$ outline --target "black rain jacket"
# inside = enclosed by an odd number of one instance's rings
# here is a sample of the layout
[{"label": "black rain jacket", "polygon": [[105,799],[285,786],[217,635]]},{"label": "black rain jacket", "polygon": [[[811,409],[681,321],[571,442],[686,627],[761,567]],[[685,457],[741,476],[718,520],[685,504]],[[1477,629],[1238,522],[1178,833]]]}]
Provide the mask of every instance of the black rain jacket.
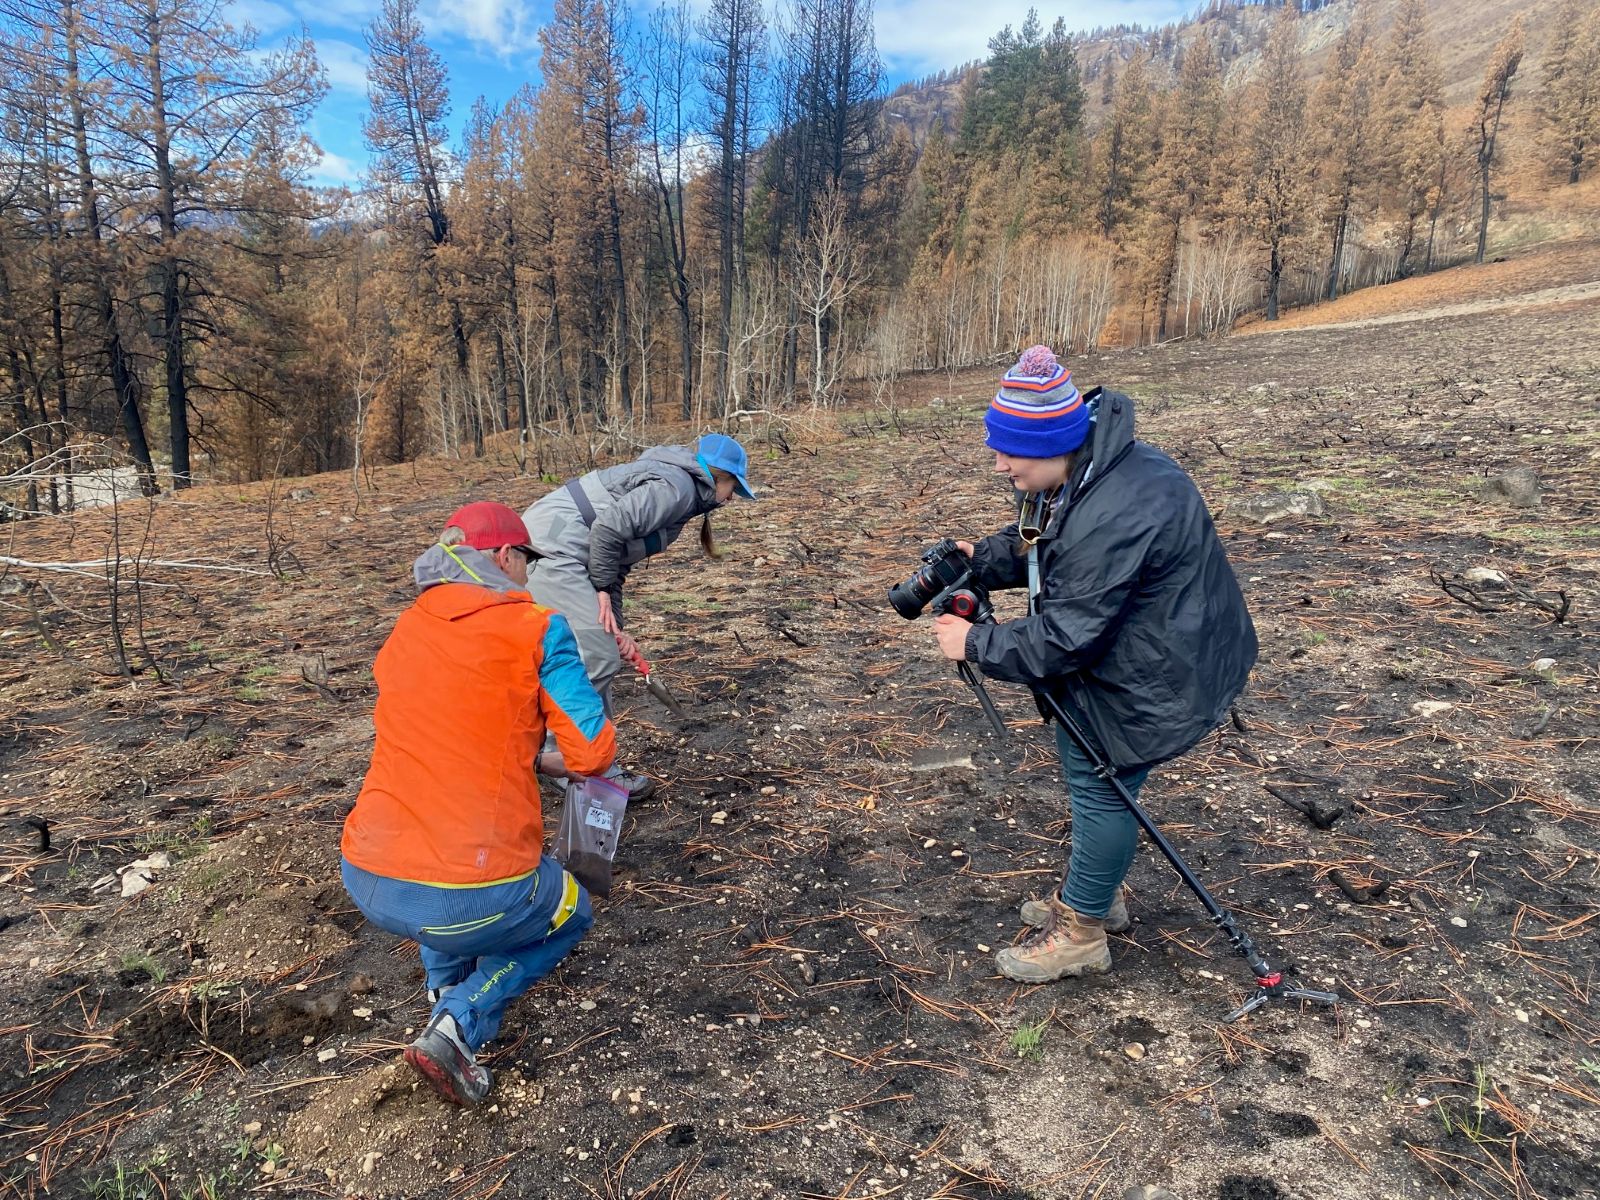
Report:
[{"label": "black rain jacket", "polygon": [[[1133,402],[1126,395],[1095,388],[1085,399],[1097,407],[1090,462],[1080,463],[1038,546],[1041,587],[1040,612],[1008,622],[973,626],[966,642],[966,658],[987,675],[1049,693],[1075,707],[1118,770],[1146,767],[1183,754],[1222,721],[1244,686],[1258,653],[1257,637],[1238,584],[1203,499],[1189,475],[1167,455],[1134,438]],[[1015,524],[975,545],[974,568],[979,582],[992,589],[1027,586],[1027,562]]]}]

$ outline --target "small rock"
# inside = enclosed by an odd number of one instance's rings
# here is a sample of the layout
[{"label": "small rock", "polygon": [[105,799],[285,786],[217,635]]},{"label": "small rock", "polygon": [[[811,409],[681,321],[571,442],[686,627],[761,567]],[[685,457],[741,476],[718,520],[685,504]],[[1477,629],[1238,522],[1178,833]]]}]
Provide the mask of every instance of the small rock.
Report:
[{"label": "small rock", "polygon": [[597,1008],[597,1004],[594,1000],[587,1000],[580,1001],[578,1007],[583,1011],[593,1011]]},{"label": "small rock", "polygon": [[1436,716],[1451,709],[1455,706],[1450,702],[1427,700],[1413,703],[1410,711],[1415,715],[1426,718]]},{"label": "small rock", "polygon": [[975,764],[971,754],[935,748],[917,750],[913,752],[909,765],[911,770],[917,772],[955,770],[975,770]]},{"label": "small rock", "polygon": [[299,502],[309,501],[314,498],[314,493],[311,488],[299,487],[289,489],[287,493],[287,498],[292,501]]},{"label": "small rock", "polygon": [[1557,663],[1553,658],[1543,657],[1533,661],[1531,669],[1537,673],[1544,673],[1553,671],[1556,667]]},{"label": "small rock", "polygon": [[764,796],[770,796],[776,794],[777,788],[771,784],[760,788],[760,794]]},{"label": "small rock", "polygon": [[726,823],[728,815],[726,811],[722,810],[718,810],[711,815],[710,820],[711,824],[720,826]]},{"label": "small rock", "polygon": [[375,990],[375,983],[370,975],[363,973],[358,973],[352,976],[347,985],[347,991],[352,996],[359,996],[366,995]]},{"label": "small rock", "polygon": [[1122,1194],[1122,1200],[1180,1200],[1177,1195],[1158,1185],[1148,1184],[1134,1186],[1126,1189]]},{"label": "small rock", "polygon": [[1244,520],[1265,524],[1291,516],[1303,516],[1320,517],[1326,514],[1322,496],[1317,491],[1297,490],[1261,494],[1243,499],[1229,506],[1230,512]]},{"label": "small rock", "polygon": [[1541,504],[1539,476],[1531,467],[1521,466],[1483,480],[1478,485],[1479,497],[1487,501],[1502,501],[1517,508],[1536,508]]},{"label": "small rock", "polygon": [[1506,586],[1508,582],[1507,577],[1500,571],[1484,567],[1472,567],[1463,572],[1462,578],[1469,584],[1477,586]]},{"label": "small rock", "polygon": [[373,1014],[373,1010],[369,1007],[353,1007],[353,1015],[358,1018],[363,1019],[370,1019]]},{"label": "small rock", "polygon": [[1125,1044],[1123,1048],[1123,1053],[1131,1060],[1138,1061],[1145,1057],[1146,1053],[1146,1047],[1141,1043],[1136,1041]]},{"label": "small rock", "polygon": [[325,1063],[335,1059],[338,1055],[338,1050],[334,1048],[325,1048],[318,1051],[317,1058],[320,1063]]},{"label": "small rock", "polygon": [[1468,924],[1467,920],[1458,916],[1450,917],[1450,923],[1454,926],[1460,928],[1467,928]]},{"label": "small rock", "polygon": [[369,1151],[364,1156],[361,1163],[361,1170],[364,1175],[371,1175],[374,1171],[377,1163],[383,1156],[383,1151]]},{"label": "small rock", "polygon": [[259,1121],[250,1121],[241,1127],[242,1133],[252,1136],[259,1134],[262,1129],[262,1123]]}]

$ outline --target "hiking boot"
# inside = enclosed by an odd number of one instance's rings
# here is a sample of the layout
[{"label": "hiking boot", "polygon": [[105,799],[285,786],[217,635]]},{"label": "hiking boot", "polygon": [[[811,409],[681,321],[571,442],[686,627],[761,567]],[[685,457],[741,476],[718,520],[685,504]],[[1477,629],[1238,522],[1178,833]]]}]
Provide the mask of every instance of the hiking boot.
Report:
[{"label": "hiking boot", "polygon": [[1103,973],[1110,969],[1111,959],[1104,920],[1082,917],[1058,900],[1047,900],[1051,910],[1045,924],[1020,945],[999,950],[995,964],[1002,975],[1018,982],[1034,984],[1050,982],[1064,977]]},{"label": "hiking boot", "polygon": [[464,1042],[454,1017],[446,1012],[433,1019],[418,1038],[404,1052],[404,1060],[417,1071],[440,1097],[451,1103],[463,1106],[475,1106],[486,1097],[492,1087],[492,1076],[489,1069],[477,1063],[473,1053]]},{"label": "hiking boot", "polygon": [[630,803],[646,800],[654,794],[658,786],[655,780],[645,776],[615,769],[604,776],[611,783],[626,790]]},{"label": "hiking boot", "polygon": [[[1107,933],[1122,933],[1131,928],[1131,918],[1127,908],[1124,889],[1119,886],[1104,921]],[[1050,914],[1050,902],[1053,896],[1040,899],[1030,899],[1024,902],[1020,910],[1020,919],[1026,925],[1040,927],[1046,924]]]}]

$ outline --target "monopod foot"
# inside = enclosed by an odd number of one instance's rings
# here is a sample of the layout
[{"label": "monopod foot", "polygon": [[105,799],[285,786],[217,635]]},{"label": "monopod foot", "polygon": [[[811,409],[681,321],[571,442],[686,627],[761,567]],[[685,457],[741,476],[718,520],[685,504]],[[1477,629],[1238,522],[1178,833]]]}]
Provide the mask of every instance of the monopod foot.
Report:
[{"label": "monopod foot", "polygon": [[1300,1000],[1336,1007],[1342,999],[1334,993],[1296,987],[1285,982],[1281,973],[1276,973],[1270,976],[1258,977],[1256,990],[1242,1005],[1225,1018],[1225,1023],[1232,1023],[1267,1004],[1270,1000]]}]

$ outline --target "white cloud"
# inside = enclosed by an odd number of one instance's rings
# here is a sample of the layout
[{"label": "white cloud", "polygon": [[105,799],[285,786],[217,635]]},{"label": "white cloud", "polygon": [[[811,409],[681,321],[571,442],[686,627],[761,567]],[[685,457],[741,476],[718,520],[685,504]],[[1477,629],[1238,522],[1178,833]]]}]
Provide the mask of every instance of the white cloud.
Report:
[{"label": "white cloud", "polygon": [[430,35],[459,38],[502,58],[536,48],[540,22],[527,0],[437,0],[425,20]]},{"label": "white cloud", "polygon": [[331,89],[365,95],[367,83],[367,54],[363,48],[341,40],[325,38],[317,38],[316,43],[317,55],[327,74]]},{"label": "white cloud", "polygon": [[311,26],[329,25],[354,30],[364,29],[381,10],[381,0],[292,0],[297,14]]},{"label": "white cloud", "polygon": [[322,150],[319,164],[311,171],[311,180],[315,185],[329,187],[353,185],[359,183],[361,171],[359,166],[351,160],[327,150]]},{"label": "white cloud", "polygon": [[225,15],[228,22],[236,28],[250,25],[263,35],[273,34],[292,24],[295,18],[289,10],[271,0],[232,0],[225,9]]},{"label": "white cloud", "polygon": [[987,57],[988,40],[1008,24],[1014,29],[1020,28],[1030,8],[1037,8],[1040,23],[1047,31],[1060,16],[1070,32],[1084,32],[1099,26],[1138,24],[1152,28],[1181,18],[1196,5],[1190,0],[1106,0],[1094,3],[1053,6],[1033,0],[995,0],[979,5],[963,0],[881,0],[875,7],[876,42],[880,53],[891,68],[911,72],[943,68]]}]

